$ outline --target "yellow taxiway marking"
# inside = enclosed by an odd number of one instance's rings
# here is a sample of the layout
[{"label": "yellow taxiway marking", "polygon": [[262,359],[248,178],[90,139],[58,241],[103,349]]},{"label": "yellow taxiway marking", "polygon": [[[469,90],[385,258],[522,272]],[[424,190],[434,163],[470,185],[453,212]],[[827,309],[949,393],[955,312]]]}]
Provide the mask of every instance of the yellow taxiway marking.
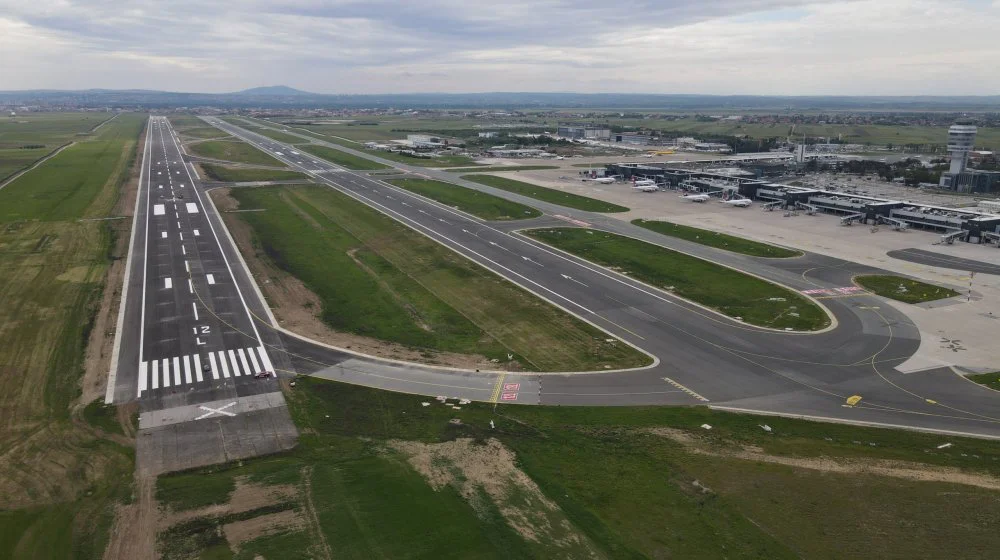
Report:
[{"label": "yellow taxiway marking", "polygon": [[709,399],[702,396],[694,391],[679,383],[667,377],[663,377],[662,379],[667,382],[696,399],[703,402],[709,402]]},{"label": "yellow taxiway marking", "polygon": [[862,400],[862,396],[858,395],[853,395],[846,399],[846,405],[851,407],[855,406]]},{"label": "yellow taxiway marking", "polygon": [[502,391],[503,383],[507,374],[501,373],[498,377],[494,387],[490,402],[497,403],[499,398]]}]

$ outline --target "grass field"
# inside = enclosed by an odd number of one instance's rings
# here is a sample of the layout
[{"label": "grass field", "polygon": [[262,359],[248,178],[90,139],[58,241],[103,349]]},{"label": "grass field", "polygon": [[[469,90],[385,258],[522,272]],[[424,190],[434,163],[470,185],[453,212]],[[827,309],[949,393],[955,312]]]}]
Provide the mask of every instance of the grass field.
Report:
[{"label": "grass field", "polygon": [[254,242],[264,256],[301,281],[322,300],[321,319],[335,329],[418,348],[485,356],[506,362],[508,352],[527,369],[547,371],[569,371],[644,366],[650,358],[623,344],[604,341],[607,335],[551,306],[445,248],[340,193],[324,187],[277,187],[231,191],[243,210],[261,208],[267,211],[226,214],[226,220],[243,220],[253,228]]},{"label": "grass field", "polygon": [[206,123],[199,118],[193,115],[173,115],[167,118],[178,135],[187,139],[212,139],[225,138],[229,136],[227,133]]},{"label": "grass field", "polygon": [[937,558],[981,558],[991,556],[1000,540],[993,528],[1000,519],[999,491],[941,481],[925,482],[864,471],[887,462],[936,476],[944,465],[987,480],[1000,474],[997,442],[947,437],[953,447],[939,451],[941,436],[713,412],[703,407],[523,407],[472,403],[457,411],[424,398],[305,378],[288,394],[289,406],[302,435],[298,448],[287,454],[161,477],[158,490],[165,497],[184,487],[186,498],[163,503],[207,515],[161,534],[164,550],[213,550],[224,554],[233,545],[217,528],[234,516],[190,508],[222,501],[238,486],[257,485],[273,493],[289,492],[272,506],[244,513],[249,518],[264,510],[296,509],[315,521],[240,544],[240,559],[279,551],[282,558],[328,557],[597,558]]},{"label": "grass field", "polygon": [[389,183],[474,215],[485,220],[512,220],[534,218],[543,215],[537,210],[530,207],[491,195],[449,183],[434,180],[422,179],[390,179]]},{"label": "grass field", "polygon": [[28,113],[19,115],[13,118],[7,117],[0,119],[0,182],[1,182],[67,143],[86,139],[92,129],[113,116],[107,113]]},{"label": "grass field", "polygon": [[235,182],[272,181],[305,180],[310,179],[307,175],[298,172],[286,170],[229,167],[220,165],[204,163],[199,165],[205,177],[212,181]]},{"label": "grass field", "polygon": [[1000,391],[1000,371],[990,373],[965,376],[970,380],[995,390]]},{"label": "grass field", "polygon": [[0,394],[0,468],[4,474],[0,479],[0,558],[100,558],[108,538],[114,504],[130,497],[134,450],[90,428],[117,435],[109,412],[99,404],[78,403],[85,362],[85,350],[104,287],[105,275],[112,261],[125,255],[113,252],[117,240],[128,233],[129,220],[96,220],[111,215],[119,202],[122,186],[134,162],[137,138],[147,116],[124,114],[86,138],[0,190],[0,381],[7,389]]},{"label": "grass field", "polygon": [[635,219],[631,223],[661,234],[686,240],[717,248],[751,256],[775,258],[787,258],[801,256],[802,252],[750,240],[718,232],[662,221]]},{"label": "grass field", "polygon": [[866,275],[854,277],[854,281],[863,288],[878,295],[906,303],[918,303],[953,297],[960,295],[957,291],[894,275]]},{"label": "grass field", "polygon": [[202,157],[233,162],[278,167],[286,167],[283,163],[264,152],[242,141],[214,140],[208,140],[201,142],[190,143],[185,146],[188,153]]},{"label": "grass field", "polygon": [[819,330],[829,325],[829,318],[820,307],[793,291],[732,269],[638,240],[601,231],[573,228],[530,230],[522,233],[553,246],[594,262],[626,273],[631,277],[719,311],[731,317],[740,317],[748,324],[778,329]]},{"label": "grass field", "polygon": [[476,167],[454,168],[445,169],[448,172],[462,173],[479,172],[511,172],[524,171],[543,170],[558,169],[558,166],[538,165],[512,165],[508,166],[501,165],[497,166],[486,166]]},{"label": "grass field", "polygon": [[371,170],[388,169],[389,166],[330,147],[313,144],[300,145],[301,150],[308,152],[331,163],[353,170]]},{"label": "grass field", "polygon": [[466,175],[461,178],[525,196],[571,208],[586,211],[611,213],[628,211],[631,209],[625,207],[599,200],[554,189],[539,186],[508,178],[489,175]]}]

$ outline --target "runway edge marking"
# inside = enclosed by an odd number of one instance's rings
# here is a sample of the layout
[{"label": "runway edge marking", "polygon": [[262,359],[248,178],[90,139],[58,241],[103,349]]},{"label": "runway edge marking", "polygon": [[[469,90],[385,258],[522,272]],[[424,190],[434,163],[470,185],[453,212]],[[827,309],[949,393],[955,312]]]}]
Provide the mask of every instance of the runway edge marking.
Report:
[{"label": "runway edge marking", "polygon": [[708,402],[710,400],[702,396],[696,392],[679,383],[668,377],[663,377],[662,379],[675,387],[688,394],[697,400],[704,402]]},{"label": "runway edge marking", "polygon": [[135,206],[133,217],[132,229],[125,266],[125,273],[115,334],[115,340],[112,353],[105,398],[105,404],[113,404],[116,385],[122,332],[124,324],[124,318],[131,275],[133,249],[137,232],[136,226],[138,218],[143,182],[147,161],[147,153],[150,148],[150,125],[152,121],[151,116],[147,121],[145,133],[145,139]]}]

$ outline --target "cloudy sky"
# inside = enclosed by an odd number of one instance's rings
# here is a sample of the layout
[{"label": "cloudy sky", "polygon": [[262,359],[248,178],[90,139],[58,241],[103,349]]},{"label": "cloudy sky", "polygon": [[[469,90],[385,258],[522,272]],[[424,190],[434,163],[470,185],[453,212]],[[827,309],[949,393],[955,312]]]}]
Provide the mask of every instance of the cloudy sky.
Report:
[{"label": "cloudy sky", "polygon": [[745,94],[1000,94],[1000,0],[828,0],[821,2],[790,0],[362,0],[247,0],[213,1],[0,0],[0,90],[38,88],[144,88],[176,91],[225,92],[263,85],[283,84],[320,93],[538,91]]}]

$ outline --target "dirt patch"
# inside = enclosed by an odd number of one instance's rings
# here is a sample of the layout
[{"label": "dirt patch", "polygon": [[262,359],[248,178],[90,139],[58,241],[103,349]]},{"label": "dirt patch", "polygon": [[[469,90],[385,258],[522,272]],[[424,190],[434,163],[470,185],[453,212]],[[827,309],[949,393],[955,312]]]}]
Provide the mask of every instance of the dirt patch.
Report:
[{"label": "dirt patch", "polygon": [[530,477],[516,466],[516,456],[499,441],[492,438],[481,445],[470,438],[435,444],[401,441],[388,442],[390,447],[406,455],[411,466],[423,475],[435,490],[448,486],[453,487],[481,514],[489,505],[482,502],[485,496],[500,512],[509,525],[527,540],[551,550],[549,556],[562,556],[570,558],[597,558],[602,556],[592,542],[568,520],[557,504],[545,496]]},{"label": "dirt patch", "polygon": [[334,330],[325,324],[320,317],[322,302],[319,297],[295,277],[278,268],[254,242],[252,229],[237,215],[225,212],[239,209],[239,203],[230,195],[229,187],[212,190],[210,195],[223,218],[227,227],[280,326],[307,338],[362,354],[403,361],[468,369],[500,369],[502,364],[493,364],[484,356],[415,349],[398,344]]},{"label": "dirt patch", "polygon": [[668,438],[681,444],[690,452],[710,456],[776,464],[793,467],[842,474],[867,474],[925,482],[939,482],[968,485],[993,490],[1000,490],[1000,478],[984,474],[969,473],[955,468],[929,466],[910,462],[868,459],[850,459],[823,457],[808,458],[788,457],[767,454],[761,448],[754,446],[745,446],[735,449],[710,449],[707,444],[688,432],[669,428],[652,428],[647,432]]},{"label": "dirt patch", "polygon": [[213,517],[242,512],[286,502],[299,500],[297,487],[290,485],[261,485],[250,483],[243,477],[237,477],[235,481],[235,488],[228,503],[216,504],[196,509],[177,512],[168,511],[162,511],[158,529],[162,530],[187,520],[202,517]]},{"label": "dirt patch", "polygon": [[234,552],[238,552],[242,544],[257,538],[273,534],[302,530],[306,525],[301,513],[291,510],[285,510],[277,513],[258,516],[245,520],[238,521],[224,525],[222,529],[227,541]]},{"label": "dirt patch", "polygon": [[103,556],[104,560],[111,560],[125,558],[143,560],[156,558],[155,545],[159,515],[155,498],[155,477],[141,477],[136,479],[136,492],[135,501],[130,504],[117,506],[109,538],[109,542]]}]

